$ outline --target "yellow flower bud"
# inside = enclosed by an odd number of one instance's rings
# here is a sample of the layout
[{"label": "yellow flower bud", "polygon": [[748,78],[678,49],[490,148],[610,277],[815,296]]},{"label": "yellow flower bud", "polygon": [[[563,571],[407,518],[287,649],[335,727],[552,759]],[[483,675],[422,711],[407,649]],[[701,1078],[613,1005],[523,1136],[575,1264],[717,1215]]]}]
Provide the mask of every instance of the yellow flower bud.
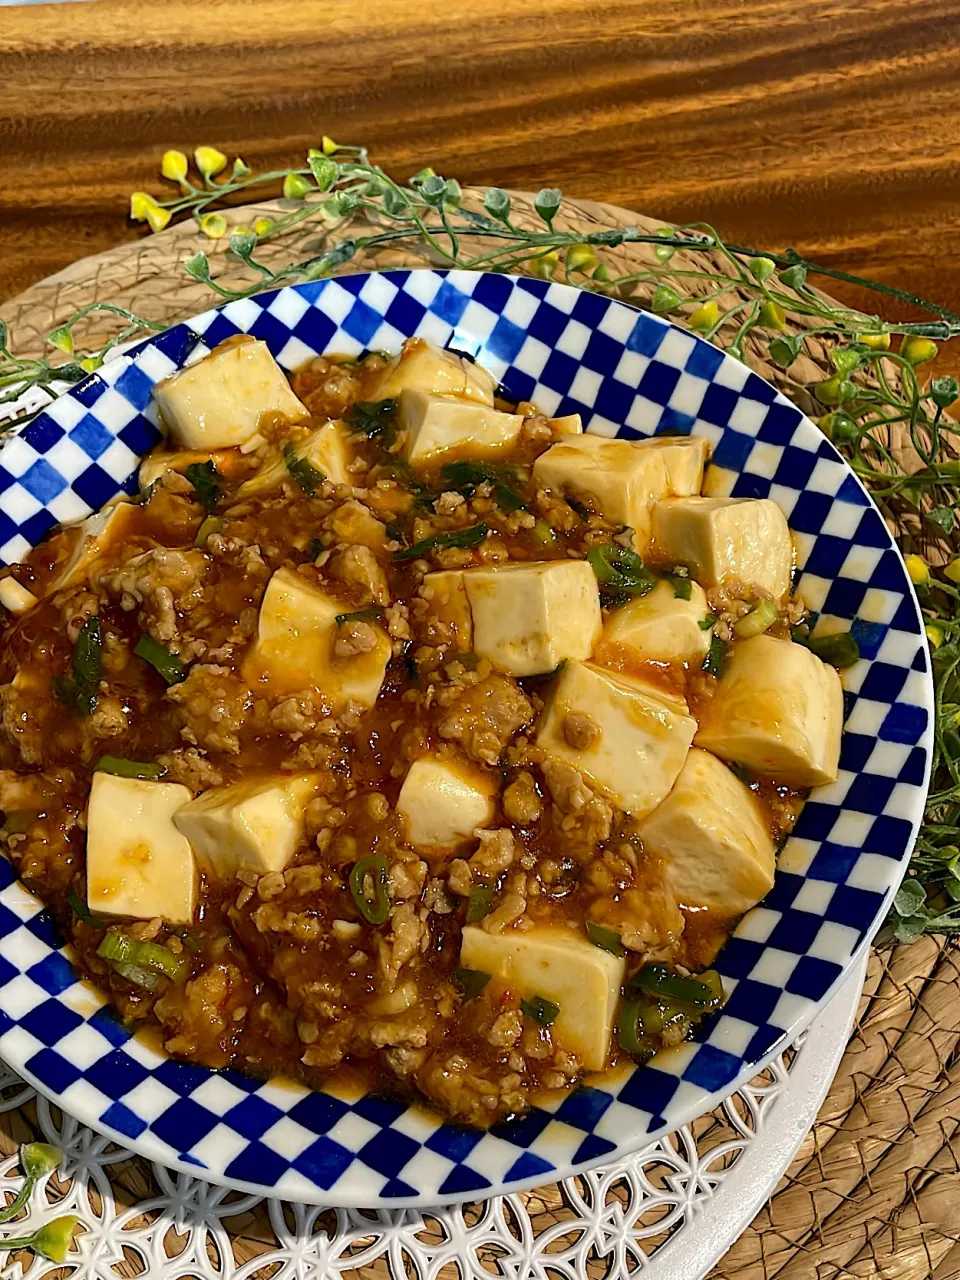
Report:
[{"label": "yellow flower bud", "polygon": [[956,584],[960,584],[960,556],[947,563],[943,571],[945,577],[952,582]]},{"label": "yellow flower bud", "polygon": [[262,237],[267,235],[273,230],[274,224],[272,219],[265,217],[258,217],[253,224],[253,230],[258,237]]},{"label": "yellow flower bud", "polygon": [[583,243],[570,246],[565,255],[566,270],[584,272],[588,271],[596,264],[597,258],[593,246]]},{"label": "yellow flower bud", "polygon": [[227,222],[223,214],[212,212],[202,216],[199,224],[201,232],[209,238],[218,240],[227,232]]},{"label": "yellow flower bud", "polygon": [[858,334],[855,339],[859,344],[873,350],[889,350],[891,343],[891,338],[889,333],[874,333],[872,334]]},{"label": "yellow flower bud", "polygon": [[323,135],[321,145],[324,155],[330,156],[338,150],[338,145],[330,136]]},{"label": "yellow flower bud", "polygon": [[161,172],[163,177],[182,184],[185,180],[188,170],[188,161],[186,155],[179,150],[171,149],[162,154]]},{"label": "yellow flower bud", "polygon": [[934,342],[929,339],[915,335],[908,335],[903,338],[900,348],[900,355],[912,365],[916,366],[931,361],[937,354],[938,348]]},{"label": "yellow flower bud", "polygon": [[209,179],[221,172],[227,164],[227,157],[216,148],[204,145],[196,148],[194,152],[194,158],[198,169],[205,179]]},{"label": "yellow flower bud", "polygon": [[759,312],[758,319],[760,326],[770,329],[783,330],[785,326],[785,314],[781,306],[773,300],[766,300],[762,305]]},{"label": "yellow flower bud", "polygon": [[911,582],[916,586],[926,585],[930,578],[929,568],[925,561],[917,554],[908,554],[905,558],[905,563]]},{"label": "yellow flower bud", "polygon": [[284,198],[302,200],[315,189],[304,176],[294,173],[288,173],[284,180],[282,191]]},{"label": "yellow flower bud", "polygon": [[943,643],[944,635],[942,628],[932,623],[925,624],[925,633],[931,648],[936,650]]},{"label": "yellow flower bud", "polygon": [[716,300],[711,299],[696,308],[688,318],[687,322],[691,328],[698,332],[705,333],[711,331],[719,319],[719,307]]},{"label": "yellow flower bud", "polygon": [[559,263],[559,257],[557,253],[552,251],[547,253],[539,255],[532,263],[532,269],[535,276],[542,279],[551,279]]},{"label": "yellow flower bud", "polygon": [[79,363],[81,368],[86,372],[92,372],[97,370],[102,365],[103,361],[99,356],[93,356],[82,359]]},{"label": "yellow flower bud", "polygon": [[161,208],[155,201],[146,211],[146,219],[151,230],[155,233],[162,231],[168,224],[171,218],[171,211]]},{"label": "yellow flower bud", "polygon": [[154,198],[148,194],[140,191],[136,191],[130,195],[130,210],[129,215],[132,220],[141,221],[145,221],[147,214],[147,209],[157,204]]}]

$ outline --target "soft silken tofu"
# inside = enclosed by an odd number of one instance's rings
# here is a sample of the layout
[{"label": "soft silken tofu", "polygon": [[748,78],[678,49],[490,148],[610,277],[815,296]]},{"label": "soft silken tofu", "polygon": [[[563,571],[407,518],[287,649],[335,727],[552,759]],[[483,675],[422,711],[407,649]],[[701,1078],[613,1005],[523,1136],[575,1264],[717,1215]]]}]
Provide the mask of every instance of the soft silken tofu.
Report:
[{"label": "soft silken tofu", "polygon": [[123,538],[128,528],[131,518],[137,507],[128,502],[117,502],[88,517],[79,527],[79,535],[69,558],[52,582],[47,591],[52,592],[79,585],[86,581],[96,561],[110,547]]},{"label": "soft silken tofu", "polygon": [[560,673],[540,726],[536,744],[550,755],[570,763],[624,811],[643,818],[665,799],[678,777],[698,726],[681,698],[668,695],[647,682],[619,675],[587,663],[569,662]]},{"label": "soft silken tofu", "polygon": [[270,579],[260,607],[257,637],[244,662],[243,675],[252,686],[265,686],[275,693],[293,693],[314,687],[327,697],[335,713],[350,701],[368,709],[375,704],[392,651],[388,635],[374,622],[368,622],[377,640],[369,651],[342,658],[333,652],[338,634],[337,616],[350,612],[349,608],[293,571],[282,567]]},{"label": "soft silken tofu", "polygon": [[538,485],[562,496],[584,502],[612,523],[632,527],[637,551],[643,554],[650,540],[650,515],[653,504],[670,492],[664,460],[660,449],[646,447],[645,442],[612,439],[587,434],[568,438],[553,445],[536,459],[532,473]]},{"label": "soft silken tofu", "polygon": [[[322,477],[335,484],[349,484],[350,480],[347,468],[350,459],[346,439],[346,429],[342,421],[331,421],[311,433],[303,439],[287,445],[296,459],[303,459],[320,472]],[[291,473],[283,445],[275,445],[268,450],[258,471],[237,489],[234,498],[239,500],[277,488]]]},{"label": "soft silken tofu", "polygon": [[0,604],[10,613],[15,616],[19,616],[29,611],[39,602],[38,597],[12,577],[0,579]]},{"label": "soft silken tofu", "polygon": [[711,615],[703,590],[695,581],[687,580],[690,591],[690,600],[678,597],[671,582],[663,580],[645,595],[635,598],[609,613],[604,626],[603,642],[627,647],[642,661],[700,664],[706,655],[710,642],[710,626],[703,625]]},{"label": "soft silken tofu", "polygon": [[658,451],[666,469],[668,489],[670,496],[686,496],[699,495],[703,485],[704,472],[708,454],[708,444],[705,438],[691,435],[687,436],[657,436],[638,442],[645,448]]},{"label": "soft silken tofu", "polygon": [[309,417],[308,411],[293,392],[287,379],[264,342],[253,340],[218,347],[207,356],[157,385],[154,394],[162,416],[174,436],[188,448],[209,450],[245,444],[258,434],[261,418],[269,413],[296,423]]},{"label": "soft silken tofu", "polygon": [[474,651],[502,671],[515,676],[526,676],[550,672],[564,660],[589,658],[602,632],[598,585],[592,570],[585,561],[558,560],[505,565],[464,571],[463,579],[472,617]]},{"label": "soft silken tofu", "polygon": [[488,933],[474,924],[463,928],[460,961],[462,967],[491,974],[491,985],[528,1000],[538,996],[556,1004],[560,1010],[550,1028],[555,1045],[574,1055],[587,1070],[600,1070],[606,1065],[616,1007],[625,970],[625,960],[599,948],[568,928],[542,925],[523,932]]},{"label": "soft silken tofu", "polygon": [[273,775],[253,778],[207,790],[178,811],[175,818],[176,826],[216,878],[232,880],[242,867],[261,873],[284,870],[304,839],[304,809],[318,791],[319,774],[308,773],[296,775]]},{"label": "soft silken tofu", "polygon": [[216,469],[222,474],[228,475],[237,462],[243,463],[242,455],[233,450],[160,450],[150,454],[142,461],[137,479],[141,489],[145,489],[168,473],[173,472],[183,474],[191,465],[212,462]]},{"label": "soft silken tofu", "polygon": [[643,844],[663,860],[675,894],[682,905],[703,907],[732,916],[740,915],[761,900],[773,886],[775,867],[775,847],[752,792],[729,768],[709,752],[695,748],[690,751],[671,793],[638,828]]},{"label": "soft silken tofu", "polygon": [[473,648],[473,632],[472,615],[465,588],[463,570],[445,570],[425,574],[419,593],[429,603],[432,613],[452,637],[455,648],[463,653]]},{"label": "soft silken tofu", "polygon": [[780,508],[770,499],[683,497],[659,502],[653,511],[653,534],[658,553],[667,563],[686,565],[692,576],[704,586],[726,585],[741,589],[747,597],[758,597],[781,601],[790,590],[793,565],[793,546],[787,522]]},{"label": "soft silken tofu", "polygon": [[175,824],[175,818],[193,797],[189,788],[178,784],[125,778],[95,771],[88,800],[86,861],[88,909],[103,917],[125,917],[148,920],[158,917],[171,924],[189,924],[193,922],[197,893],[197,874],[191,844]]},{"label": "soft silken tofu", "polygon": [[489,457],[510,447],[518,436],[523,424],[523,416],[500,411],[488,406],[448,396],[439,396],[412,389],[402,391],[399,398],[399,421],[407,434],[403,454],[409,462],[421,464],[455,451],[459,457]]},{"label": "soft silken tofu", "polygon": [[741,763],[755,772],[792,787],[809,787],[829,783],[837,779],[843,716],[842,686],[837,672],[804,647],[789,640],[760,635],[736,644],[715,692],[702,713],[696,744],[728,761]]},{"label": "soft silken tofu", "polygon": [[486,827],[493,821],[498,782],[474,767],[452,759],[427,756],[414,761],[407,771],[397,802],[397,810],[404,822],[408,840],[417,849],[446,851],[471,839],[476,829]]},{"label": "soft silken tofu", "polygon": [[405,343],[400,356],[385,372],[383,378],[371,393],[370,398],[376,400],[399,397],[403,391],[413,390],[432,395],[456,397],[493,408],[496,384],[491,374],[474,362],[453,352],[430,347],[422,339],[412,339]]},{"label": "soft silken tofu", "polygon": [[581,414],[572,414],[549,419],[547,423],[554,435],[568,436],[573,435],[581,435],[583,431]]}]

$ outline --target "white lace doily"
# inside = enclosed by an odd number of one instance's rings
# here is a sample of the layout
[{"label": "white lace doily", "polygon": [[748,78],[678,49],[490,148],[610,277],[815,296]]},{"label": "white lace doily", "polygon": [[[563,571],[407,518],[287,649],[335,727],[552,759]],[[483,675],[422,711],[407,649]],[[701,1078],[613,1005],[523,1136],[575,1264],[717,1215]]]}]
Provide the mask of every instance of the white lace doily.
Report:
[{"label": "white lace doily", "polygon": [[[618,1280],[640,1269],[646,1280],[691,1280],[704,1275],[747,1225],[773,1189],[813,1121],[845,1047],[863,981],[864,962],[798,1044],[711,1116],[647,1147],[635,1156],[539,1191],[435,1210],[333,1210],[258,1198],[153,1165],[154,1194],[124,1196],[116,1168],[134,1157],[37,1098],[37,1115],[43,1139],[64,1149],[62,1171],[36,1188],[26,1216],[32,1227],[55,1214],[76,1213],[84,1225],[67,1260],[74,1280],[115,1280],[120,1275],[177,1280],[326,1280],[349,1274],[388,1276],[392,1280],[488,1280],[493,1273],[515,1280],[582,1280],[588,1275]],[[4,1280],[66,1274],[53,1263],[19,1254],[15,1260],[5,1259]],[[32,1089],[0,1066],[0,1111],[12,1111],[35,1098]],[[11,1199],[22,1183],[17,1156],[0,1161],[0,1184]],[[256,1218],[254,1241],[247,1227]]]}]

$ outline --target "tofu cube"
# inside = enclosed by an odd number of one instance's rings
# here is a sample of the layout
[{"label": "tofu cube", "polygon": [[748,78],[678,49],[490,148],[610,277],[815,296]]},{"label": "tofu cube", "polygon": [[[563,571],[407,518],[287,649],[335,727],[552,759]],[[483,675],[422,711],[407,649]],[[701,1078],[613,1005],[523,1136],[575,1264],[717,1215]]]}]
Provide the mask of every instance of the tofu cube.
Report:
[{"label": "tofu cube", "polygon": [[405,822],[408,841],[416,848],[444,852],[472,839],[476,829],[489,826],[495,815],[495,800],[498,790],[497,780],[455,760],[424,757],[413,762],[407,772],[397,802],[397,810]]},{"label": "tofu cube", "polygon": [[700,495],[708,453],[708,443],[702,436],[656,436],[638,442],[641,447],[658,451],[666,469],[668,489],[670,496],[685,496]]},{"label": "tofu cube", "polygon": [[704,591],[696,582],[689,580],[690,600],[678,597],[671,582],[664,580],[644,596],[637,597],[608,614],[603,633],[603,642],[627,647],[643,662],[701,664],[708,651],[711,631],[700,626],[710,614]]},{"label": "tofu cube", "polygon": [[464,570],[463,580],[472,616],[474,651],[502,671],[515,676],[526,676],[550,672],[566,659],[584,659],[590,656],[601,634],[602,626],[597,581],[586,561],[556,560]]},{"label": "tofu cube", "polygon": [[648,447],[648,442],[611,439],[588,434],[569,438],[551,446],[534,462],[533,475],[538,485],[564,497],[573,498],[587,505],[609,522],[634,529],[636,550],[642,554],[650,541],[651,510],[654,503],[667,496],[670,492],[664,460],[661,449]]},{"label": "tofu cube", "polygon": [[760,635],[736,644],[713,697],[705,705],[696,739],[697,745],[731,762],[736,762],[786,785],[803,788],[830,783],[837,780],[843,717],[842,685],[835,669],[824,663],[808,649],[789,640]]},{"label": "tofu cube", "polygon": [[[305,438],[289,445],[296,457],[307,461],[326,479],[335,484],[349,484],[350,480],[347,467],[351,457],[346,443],[346,428],[341,421],[332,421],[312,432]],[[236,490],[235,499],[240,500],[278,488],[291,475],[282,444],[268,448],[257,472]]]},{"label": "tofu cube", "polygon": [[333,650],[338,636],[337,616],[352,610],[290,569],[281,568],[272,575],[262,601],[258,622],[258,635],[244,663],[243,676],[252,686],[265,686],[273,693],[293,693],[310,688],[318,689],[328,699],[335,715],[348,701],[369,708],[375,704],[391,654],[390,637],[374,622],[368,624],[376,634],[376,643],[371,650],[348,657],[337,656]]},{"label": "tofu cube", "polygon": [[19,616],[29,611],[39,602],[38,597],[12,577],[7,577],[0,580],[0,604],[12,615]]},{"label": "tofu cube", "polygon": [[49,592],[57,591],[83,584],[88,578],[93,566],[103,552],[124,537],[133,514],[139,508],[128,502],[116,502],[89,517],[79,527],[78,537],[65,564],[52,581]]},{"label": "tofu cube", "polygon": [[537,743],[545,752],[574,766],[621,809],[642,819],[664,800],[677,779],[698,726],[688,713],[685,703],[650,684],[583,663],[571,662],[561,671],[539,728]]},{"label": "tofu cube", "polygon": [[176,813],[176,826],[214,876],[223,880],[232,880],[241,868],[249,868],[261,874],[283,870],[304,840],[304,810],[319,788],[319,774],[309,773],[297,775],[275,775],[249,779],[207,790]]},{"label": "tofu cube", "polygon": [[209,450],[243,445],[258,434],[263,415],[275,415],[294,422],[310,417],[308,411],[293,392],[287,379],[263,341],[251,340],[218,347],[207,356],[157,385],[154,394],[163,419],[177,439],[188,448]]},{"label": "tofu cube", "polygon": [[457,398],[433,395],[417,390],[410,389],[402,391],[399,398],[399,420],[407,435],[403,454],[410,463],[425,463],[455,451],[459,457],[489,457],[509,447],[519,435],[523,422],[522,416],[499,411],[491,407]]},{"label": "tofu cube", "polygon": [[173,472],[183,474],[192,464],[211,462],[221,474],[229,476],[239,465],[243,465],[242,455],[233,450],[169,450],[161,448],[148,455],[141,464],[138,476],[138,482],[141,490],[145,489],[168,473]]},{"label": "tofu cube", "polygon": [[429,603],[431,612],[442,626],[444,640],[449,635],[455,648],[461,652],[471,651],[473,646],[473,630],[472,615],[465,588],[463,571],[451,570],[428,573],[424,578],[420,590],[420,595]]},{"label": "tofu cube", "polygon": [[492,375],[476,363],[453,352],[432,347],[421,339],[412,339],[405,343],[400,356],[386,371],[382,379],[371,393],[369,399],[400,398],[402,391],[413,390],[436,396],[451,396],[493,408],[496,385]]},{"label": "tofu cube", "polygon": [[581,435],[583,431],[582,420],[580,414],[573,414],[549,419],[547,424],[551,429],[554,435],[568,436],[573,435]]},{"label": "tofu cube", "polygon": [[703,907],[728,916],[739,916],[762,899],[773,886],[775,867],[775,847],[754,795],[725,764],[706,751],[694,748],[689,753],[672,792],[638,828],[644,846],[663,860],[675,895],[683,906]]},{"label": "tofu cube", "polygon": [[86,861],[88,909],[103,917],[124,917],[147,920],[159,917],[169,923],[187,925],[193,922],[197,893],[197,876],[193,852],[187,839],[175,825],[175,818],[192,799],[190,789],[178,784],[132,779],[95,771],[88,800]]},{"label": "tofu cube", "polygon": [[769,499],[682,497],[658,503],[654,509],[653,532],[658,555],[665,563],[685,565],[702,586],[724,585],[743,592],[745,598],[767,598],[780,602],[790,591],[793,563],[793,547],[786,519],[777,504]]},{"label": "tofu cube", "polygon": [[560,1009],[550,1029],[555,1044],[576,1057],[587,1070],[601,1070],[607,1062],[614,1019],[625,970],[625,959],[604,951],[570,929],[557,926],[539,926],[524,932],[488,933],[476,925],[466,925],[462,931],[460,963],[465,968],[491,974],[492,997],[506,990],[524,1000],[539,996],[556,1004]]}]

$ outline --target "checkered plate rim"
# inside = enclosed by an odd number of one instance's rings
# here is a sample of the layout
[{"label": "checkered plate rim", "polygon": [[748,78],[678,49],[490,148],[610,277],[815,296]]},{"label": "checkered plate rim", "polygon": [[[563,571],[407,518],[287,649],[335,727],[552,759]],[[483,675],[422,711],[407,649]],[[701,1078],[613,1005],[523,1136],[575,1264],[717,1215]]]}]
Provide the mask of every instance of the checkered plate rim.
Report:
[{"label": "checkered plate rim", "polygon": [[699,1040],[659,1056],[654,1063],[593,1078],[573,1094],[481,1135],[443,1124],[422,1110],[373,1097],[310,1092],[173,1062],[122,1028],[97,994],[76,979],[67,948],[40,903],[0,864],[0,1055],[65,1111],[151,1159],[219,1183],[297,1201],[347,1206],[437,1205],[523,1189],[625,1155],[713,1107],[779,1053],[825,1005],[880,924],[909,861],[930,777],[933,694],[919,608],[901,558],[879,513],[836,450],[798,409],[743,365],[684,330],[620,302],[557,284],[521,278],[423,269],[348,276],[290,287],[213,309],[136,346],[69,390],[6,444],[0,459],[0,561],[17,562],[56,523],[80,520],[120,492],[135,492],[138,459],[160,438],[151,393],[156,382],[238,332],[260,336],[288,370],[325,351],[393,350],[413,335],[480,359],[513,399],[531,399],[551,414],[581,413],[588,431],[631,438],[665,432],[703,434],[712,447],[711,493],[773,498],[787,514],[797,544],[801,594],[828,626],[851,625],[864,656],[844,676],[846,719],[839,781],[813,792],[782,855],[774,888],[742,921],[718,961],[731,995],[724,1010],[703,1027]]}]

